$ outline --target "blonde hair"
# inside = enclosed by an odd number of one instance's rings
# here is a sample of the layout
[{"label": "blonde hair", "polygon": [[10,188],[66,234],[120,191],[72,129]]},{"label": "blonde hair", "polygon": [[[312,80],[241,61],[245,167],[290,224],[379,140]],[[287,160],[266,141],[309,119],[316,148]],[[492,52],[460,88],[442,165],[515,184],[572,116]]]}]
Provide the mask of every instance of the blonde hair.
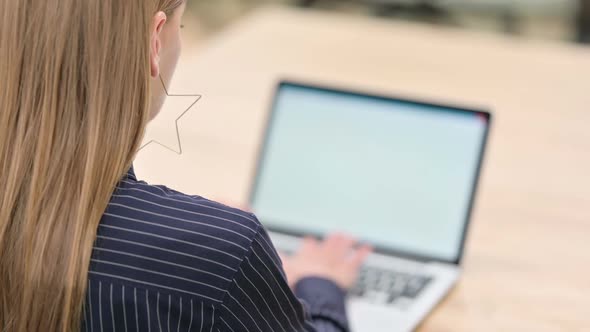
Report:
[{"label": "blonde hair", "polygon": [[184,0],[44,0],[26,1],[0,0],[0,182],[0,330],[15,332],[43,331],[48,332],[79,331],[86,289],[89,262],[98,225],[117,183],[129,168],[142,139],[150,108],[150,89],[149,42],[152,17],[160,9],[170,15]]}]

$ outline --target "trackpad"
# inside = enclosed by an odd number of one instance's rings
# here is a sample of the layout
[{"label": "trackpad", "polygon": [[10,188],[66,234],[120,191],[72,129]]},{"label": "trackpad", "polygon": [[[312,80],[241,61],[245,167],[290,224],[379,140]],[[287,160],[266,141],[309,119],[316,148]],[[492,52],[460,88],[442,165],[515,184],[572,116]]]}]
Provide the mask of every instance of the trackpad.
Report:
[{"label": "trackpad", "polygon": [[359,331],[390,332],[394,331],[398,332],[409,331],[408,320],[403,318],[409,314],[406,311],[405,313],[391,306],[387,307],[385,306],[372,304],[361,299],[355,299],[347,301],[347,309],[350,321],[351,328],[354,332]]}]

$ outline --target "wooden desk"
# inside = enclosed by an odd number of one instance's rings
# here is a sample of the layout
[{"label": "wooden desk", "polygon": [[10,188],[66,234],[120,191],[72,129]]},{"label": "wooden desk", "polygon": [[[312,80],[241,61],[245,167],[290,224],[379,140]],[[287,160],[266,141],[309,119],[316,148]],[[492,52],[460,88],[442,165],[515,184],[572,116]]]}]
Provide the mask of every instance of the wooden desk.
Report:
[{"label": "wooden desk", "polygon": [[268,106],[275,82],[281,76],[378,92],[490,107],[495,113],[495,121],[467,246],[463,277],[452,293],[421,327],[420,331],[590,331],[590,83],[590,50],[572,46],[526,41],[463,31],[346,16],[272,8],[261,11],[231,27],[195,51],[187,47],[170,90],[174,93],[202,93],[204,98],[179,122],[184,152],[179,156],[155,145],[145,147],[136,161],[137,175],[153,183],[164,183],[181,191],[240,202],[245,202]]}]

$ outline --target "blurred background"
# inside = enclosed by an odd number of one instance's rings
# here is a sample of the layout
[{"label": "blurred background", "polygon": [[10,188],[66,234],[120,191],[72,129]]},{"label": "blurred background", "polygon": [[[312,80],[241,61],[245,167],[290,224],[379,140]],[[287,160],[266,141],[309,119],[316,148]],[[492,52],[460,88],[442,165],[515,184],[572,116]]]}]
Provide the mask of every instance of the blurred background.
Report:
[{"label": "blurred background", "polygon": [[214,0],[191,0],[189,4],[189,10],[185,17],[196,20],[191,24],[194,36],[198,38],[207,38],[240,17],[261,6],[274,4],[289,6],[314,8],[327,11],[352,13],[357,15],[370,16],[391,20],[405,20],[506,34],[514,35],[526,38],[557,40],[567,42],[590,42],[590,0]]},{"label": "blurred background", "polygon": [[248,204],[259,150],[277,82],[284,78],[320,85],[486,109],[493,113],[493,125],[466,245],[461,281],[418,331],[454,332],[489,331],[588,331],[589,285],[590,248],[588,238],[590,231],[590,121],[588,83],[590,69],[590,0],[190,0],[183,21],[184,50],[169,90],[178,95],[199,95],[203,97],[188,114],[186,109],[197,97],[169,98],[158,118],[150,123],[145,141],[155,140],[168,148],[153,144],[142,150],[135,163],[138,176],[151,183],[162,183],[180,191],[240,204]]}]

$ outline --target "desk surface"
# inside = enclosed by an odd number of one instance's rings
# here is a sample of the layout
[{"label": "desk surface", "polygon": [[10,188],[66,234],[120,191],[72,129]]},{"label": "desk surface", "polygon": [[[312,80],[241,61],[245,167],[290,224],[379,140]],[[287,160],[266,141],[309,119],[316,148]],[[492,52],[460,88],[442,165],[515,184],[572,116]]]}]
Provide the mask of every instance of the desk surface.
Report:
[{"label": "desk surface", "polygon": [[[183,153],[177,155],[157,145],[149,145],[140,152],[135,164],[139,176],[153,183],[164,183],[180,191],[245,203],[274,83],[282,77],[404,96],[492,108],[495,119],[467,245],[463,276],[455,289],[422,325],[421,331],[590,331],[590,100],[590,50],[567,45],[527,41],[458,30],[323,13],[271,8],[260,11],[236,24],[196,50],[186,48],[169,92],[179,94],[201,93],[204,98],[179,121]],[[171,116],[165,116],[151,124],[151,135],[173,137]]]}]

